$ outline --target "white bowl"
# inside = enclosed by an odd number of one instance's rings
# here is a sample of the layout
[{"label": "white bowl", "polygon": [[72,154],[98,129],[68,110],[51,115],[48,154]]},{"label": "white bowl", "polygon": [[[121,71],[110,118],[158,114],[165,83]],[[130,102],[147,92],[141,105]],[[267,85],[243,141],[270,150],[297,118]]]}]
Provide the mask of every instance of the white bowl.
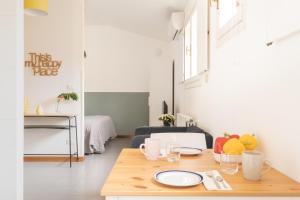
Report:
[{"label": "white bowl", "polygon": [[[236,162],[241,163],[242,161],[242,155],[227,155],[227,161],[230,162]],[[215,153],[214,154],[214,158],[216,162],[220,162],[221,158],[221,154]]]}]

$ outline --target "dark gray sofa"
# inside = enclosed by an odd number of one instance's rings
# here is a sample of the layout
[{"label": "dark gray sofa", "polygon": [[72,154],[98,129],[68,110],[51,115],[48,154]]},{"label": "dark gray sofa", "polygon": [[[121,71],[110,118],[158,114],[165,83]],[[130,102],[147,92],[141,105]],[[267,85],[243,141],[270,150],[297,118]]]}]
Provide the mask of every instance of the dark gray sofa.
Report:
[{"label": "dark gray sofa", "polygon": [[131,147],[134,148],[139,148],[140,144],[144,143],[144,141],[147,137],[148,139],[152,133],[157,133],[176,132],[185,132],[200,133],[204,133],[205,135],[206,140],[207,148],[210,149],[213,147],[213,137],[208,133],[202,129],[198,127],[194,126],[190,126],[192,127],[140,127],[136,128],[134,137],[132,140]]}]

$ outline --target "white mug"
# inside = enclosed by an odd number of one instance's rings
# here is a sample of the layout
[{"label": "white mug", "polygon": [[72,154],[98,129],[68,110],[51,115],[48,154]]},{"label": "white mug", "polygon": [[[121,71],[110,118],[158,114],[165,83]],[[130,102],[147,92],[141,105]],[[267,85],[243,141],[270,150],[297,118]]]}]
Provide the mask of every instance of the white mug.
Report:
[{"label": "white mug", "polygon": [[[260,180],[263,175],[270,170],[270,163],[267,162],[269,161],[265,161],[263,153],[262,153],[258,151],[245,151],[242,155],[242,163],[243,175],[245,179],[249,180],[256,181]],[[264,164],[265,163],[269,164],[267,168],[263,170]]]},{"label": "white mug", "polygon": [[140,145],[140,151],[145,155],[148,160],[157,160],[160,156],[160,141],[159,139],[147,138],[145,139],[145,143]]}]

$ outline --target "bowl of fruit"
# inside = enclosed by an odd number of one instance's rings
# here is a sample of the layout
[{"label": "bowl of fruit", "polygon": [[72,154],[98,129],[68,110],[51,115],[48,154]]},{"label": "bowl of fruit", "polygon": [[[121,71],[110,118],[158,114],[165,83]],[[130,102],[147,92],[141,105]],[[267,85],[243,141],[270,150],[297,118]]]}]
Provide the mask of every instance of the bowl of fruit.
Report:
[{"label": "bowl of fruit", "polygon": [[214,159],[218,162],[220,162],[222,153],[227,155],[228,162],[242,162],[242,153],[246,150],[255,150],[257,144],[256,137],[252,134],[247,133],[240,136],[241,135],[235,134],[230,135],[232,134],[225,133],[223,137],[217,137],[214,144]]}]

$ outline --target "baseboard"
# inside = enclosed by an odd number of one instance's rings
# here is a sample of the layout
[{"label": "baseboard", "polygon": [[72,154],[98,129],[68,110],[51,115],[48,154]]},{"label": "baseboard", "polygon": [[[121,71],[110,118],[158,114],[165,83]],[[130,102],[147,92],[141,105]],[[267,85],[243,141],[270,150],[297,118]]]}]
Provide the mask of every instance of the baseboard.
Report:
[{"label": "baseboard", "polygon": [[[70,161],[70,158],[68,157],[50,156],[24,156],[24,162],[65,162]],[[77,160],[77,157],[72,157],[72,162],[82,162],[86,159],[85,158],[84,156],[80,156]]]}]

